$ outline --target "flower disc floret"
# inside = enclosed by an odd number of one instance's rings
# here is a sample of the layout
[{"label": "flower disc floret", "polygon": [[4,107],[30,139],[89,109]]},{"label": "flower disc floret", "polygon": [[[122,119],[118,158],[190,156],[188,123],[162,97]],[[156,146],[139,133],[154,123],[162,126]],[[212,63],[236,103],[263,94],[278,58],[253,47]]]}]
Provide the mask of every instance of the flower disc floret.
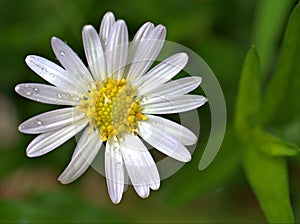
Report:
[{"label": "flower disc floret", "polygon": [[112,78],[108,78],[101,82],[95,82],[91,90],[88,95],[85,95],[81,101],[81,105],[77,107],[84,112],[90,123],[91,131],[94,127],[98,129],[102,141],[105,141],[114,137],[120,138],[127,133],[136,133],[138,121],[145,120],[148,118],[142,113],[142,109],[138,95],[137,89],[124,79],[118,80]]}]

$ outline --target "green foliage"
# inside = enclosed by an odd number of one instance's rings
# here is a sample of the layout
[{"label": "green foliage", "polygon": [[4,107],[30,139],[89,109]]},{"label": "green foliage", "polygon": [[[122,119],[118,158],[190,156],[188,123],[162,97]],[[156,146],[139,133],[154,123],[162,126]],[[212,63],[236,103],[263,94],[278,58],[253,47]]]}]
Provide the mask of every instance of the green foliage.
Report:
[{"label": "green foliage", "polygon": [[259,50],[262,62],[262,67],[263,75],[266,76],[270,63],[275,59],[274,56],[276,53],[277,44],[281,37],[281,34],[291,7],[294,1],[292,0],[261,0],[257,2],[257,7],[255,19],[253,27],[253,42],[257,48]]},{"label": "green foliage", "polygon": [[271,80],[268,84],[264,95],[263,100],[262,120],[265,125],[271,122],[276,118],[274,113],[280,106],[284,106],[285,99],[288,97],[292,97],[286,95],[288,89],[292,83],[293,76],[297,76],[299,80],[299,73],[296,73],[295,70],[296,66],[299,66],[299,57],[300,47],[299,43],[300,35],[300,5],[298,4],[294,9],[290,17],[285,34],[280,53],[278,61],[277,66]]},{"label": "green foliage", "polygon": [[247,179],[259,202],[267,218],[270,223],[293,223],[293,213],[289,197],[289,193],[288,178],[286,160],[284,157],[276,157],[276,158],[265,155],[261,153],[259,148],[248,145],[245,151],[244,160],[244,167]]},{"label": "green foliage", "polygon": [[239,131],[238,135],[242,138],[252,132],[253,127],[257,126],[259,121],[259,116],[261,100],[261,70],[259,58],[256,49],[253,47],[251,47],[245,59],[240,78],[238,94],[236,102],[235,127]]},{"label": "green foliage", "polygon": [[257,198],[266,217],[270,223],[294,223],[294,217],[290,200],[289,184],[287,166],[287,156],[294,156],[298,154],[299,150],[298,146],[285,140],[270,134],[264,131],[266,124],[271,121],[287,91],[289,81],[293,74],[297,58],[299,54],[297,42],[300,36],[300,10],[298,4],[292,12],[287,28],[286,34],[282,44],[278,65],[273,76],[269,82],[265,93],[265,97],[262,97],[260,89],[262,88],[260,83],[261,75],[261,69],[257,53],[253,47],[249,51],[245,59],[241,74],[238,94],[236,106],[235,129],[244,145],[244,156],[243,165],[245,173],[251,187]]},{"label": "green foliage", "polygon": [[261,95],[260,91],[261,85],[259,81],[261,77],[258,55],[254,47],[251,47],[246,57],[241,74],[236,110],[236,114],[235,127],[239,137],[242,141],[244,146],[244,169],[248,180],[269,222],[284,222],[289,223],[293,221],[293,214],[289,198],[289,193],[287,173],[286,160],[283,156],[291,156],[297,154],[297,146],[287,143],[280,139],[270,135],[261,130],[261,125],[258,119],[260,108],[260,101]]},{"label": "green foliage", "polygon": [[299,151],[299,150],[298,146],[292,143],[286,141],[278,137],[272,135],[261,130],[262,129],[257,129],[255,133],[255,141],[256,147],[258,147],[260,151],[264,153],[268,156],[296,156]]}]

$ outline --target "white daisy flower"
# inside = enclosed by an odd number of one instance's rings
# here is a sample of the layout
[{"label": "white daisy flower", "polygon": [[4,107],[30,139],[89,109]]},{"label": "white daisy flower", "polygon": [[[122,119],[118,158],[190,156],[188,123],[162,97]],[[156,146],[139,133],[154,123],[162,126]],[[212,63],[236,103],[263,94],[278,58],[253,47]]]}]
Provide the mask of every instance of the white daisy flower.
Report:
[{"label": "white daisy flower", "polygon": [[138,195],[143,198],[149,197],[150,189],[157,190],[160,185],[160,176],[153,158],[141,139],[147,142],[155,148],[168,156],[183,162],[188,162],[191,158],[190,153],[185,146],[195,144],[198,138],[188,129],[176,123],[155,115],[177,113],[194,109],[204,104],[207,100],[203,96],[187,94],[200,84],[202,78],[196,77],[189,77],[171,81],[174,76],[186,66],[189,57],[184,53],[178,53],[166,59],[151,69],[150,68],[162,48],[166,33],[165,27],[161,25],[155,26],[149,22],[144,24],[138,31],[134,37],[133,42],[129,43],[127,26],[123,20],[116,20],[112,13],[108,11],[102,19],[99,35],[91,25],[84,26],[82,33],[84,49],[88,65],[88,68],[66,43],[55,37],[51,39],[52,48],[62,67],[44,58],[33,55],[27,56],[25,61],[32,70],[52,85],[29,83],[18,84],[15,89],[18,94],[29,99],[48,104],[65,105],[69,107],[44,113],[31,118],[21,124],[18,129],[23,133],[34,134],[39,134],[28,146],[26,150],[27,156],[34,157],[43,155],[53,150],[61,145],[81,131],[82,133],[69,164],[58,179],[61,183],[66,184],[75,180],[84,173],[93,161],[103,144],[105,145],[105,171],[109,195],[113,203],[120,203],[124,189],[124,185],[130,181]]}]

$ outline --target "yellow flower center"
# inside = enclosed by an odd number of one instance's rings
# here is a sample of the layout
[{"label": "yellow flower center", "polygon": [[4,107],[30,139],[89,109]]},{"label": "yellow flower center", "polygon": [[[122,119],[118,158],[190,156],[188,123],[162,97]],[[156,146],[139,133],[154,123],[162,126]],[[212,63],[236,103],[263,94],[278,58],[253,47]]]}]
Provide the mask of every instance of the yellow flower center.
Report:
[{"label": "yellow flower center", "polygon": [[145,115],[141,113],[142,109],[136,88],[129,83],[127,83],[125,79],[117,80],[112,78],[108,78],[101,82],[95,82],[89,94],[84,96],[81,103],[78,107],[81,111],[85,112],[86,116],[90,123],[91,131],[95,128],[97,128],[101,139],[105,141],[114,137],[120,138],[127,133],[132,133],[136,134],[137,125],[138,121],[144,120],[148,119]]}]

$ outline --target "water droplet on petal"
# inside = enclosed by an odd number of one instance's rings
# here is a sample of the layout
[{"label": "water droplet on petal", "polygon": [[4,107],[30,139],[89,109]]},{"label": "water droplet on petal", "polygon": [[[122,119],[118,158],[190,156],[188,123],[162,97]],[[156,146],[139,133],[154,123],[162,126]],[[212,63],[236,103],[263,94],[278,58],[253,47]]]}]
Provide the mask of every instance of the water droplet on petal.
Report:
[{"label": "water droplet on petal", "polygon": [[62,95],[63,94],[59,93],[57,94],[57,98],[62,99]]},{"label": "water droplet on petal", "polygon": [[44,68],[42,68],[42,72],[47,73],[47,70]]},{"label": "water droplet on petal", "polygon": [[32,95],[32,92],[28,90],[24,93],[28,96]]},{"label": "water droplet on petal", "polygon": [[116,147],[113,148],[114,153],[118,153],[118,148]]},{"label": "water droplet on petal", "polygon": [[38,126],[40,126],[44,123],[40,120],[38,119],[35,121]]},{"label": "water droplet on petal", "polygon": [[65,52],[61,50],[60,53],[60,54],[63,58],[65,56]]},{"label": "water droplet on petal", "polygon": [[39,89],[36,87],[34,89],[33,87],[33,91],[36,93],[39,93]]}]

